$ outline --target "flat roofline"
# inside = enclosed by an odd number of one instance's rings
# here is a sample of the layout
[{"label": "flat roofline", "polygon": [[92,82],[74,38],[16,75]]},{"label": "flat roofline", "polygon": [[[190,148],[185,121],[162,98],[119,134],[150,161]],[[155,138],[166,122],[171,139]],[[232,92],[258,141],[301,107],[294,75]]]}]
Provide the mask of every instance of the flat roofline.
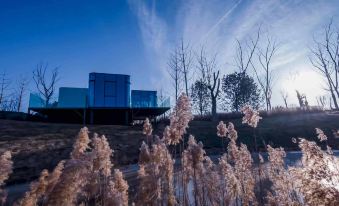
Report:
[{"label": "flat roofline", "polygon": [[95,72],[91,72],[88,74],[97,74],[110,75],[117,75],[126,76],[130,76],[132,75],[124,74],[117,74],[109,73]]},{"label": "flat roofline", "polygon": [[142,90],[138,89],[135,89],[131,90],[132,92],[135,91],[139,91],[152,92],[158,92],[155,90]]}]

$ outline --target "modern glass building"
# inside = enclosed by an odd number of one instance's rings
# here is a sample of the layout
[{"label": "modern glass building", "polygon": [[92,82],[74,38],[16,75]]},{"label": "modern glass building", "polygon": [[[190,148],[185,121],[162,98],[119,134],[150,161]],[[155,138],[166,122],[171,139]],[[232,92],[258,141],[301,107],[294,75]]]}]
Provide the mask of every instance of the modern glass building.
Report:
[{"label": "modern glass building", "polygon": [[131,84],[129,75],[98,73],[89,73],[89,88],[83,88],[61,87],[59,91],[58,101],[51,104],[46,105],[43,99],[35,94],[30,94],[29,109],[29,113],[32,111],[43,115],[48,121],[59,122],[89,123],[92,124],[128,124],[135,120],[145,119],[147,117],[154,118],[168,111],[170,107],[168,97],[160,103],[157,98],[157,91],[133,90],[129,89]]}]

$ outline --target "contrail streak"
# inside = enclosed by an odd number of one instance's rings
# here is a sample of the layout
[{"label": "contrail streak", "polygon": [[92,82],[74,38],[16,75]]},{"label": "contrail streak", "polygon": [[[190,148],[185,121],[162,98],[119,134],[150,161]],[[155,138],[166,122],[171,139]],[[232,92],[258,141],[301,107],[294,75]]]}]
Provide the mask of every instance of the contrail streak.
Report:
[{"label": "contrail streak", "polygon": [[234,11],[241,2],[243,0],[240,0],[229,10],[218,20],[216,24],[214,24],[208,32],[202,37],[198,43],[199,43],[205,40],[219,25],[220,24]]}]

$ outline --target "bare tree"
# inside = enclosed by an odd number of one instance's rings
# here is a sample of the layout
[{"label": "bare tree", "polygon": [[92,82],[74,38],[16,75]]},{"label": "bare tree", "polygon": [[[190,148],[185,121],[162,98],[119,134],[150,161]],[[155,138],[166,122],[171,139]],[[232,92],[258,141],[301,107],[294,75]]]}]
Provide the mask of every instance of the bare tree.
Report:
[{"label": "bare tree", "polygon": [[306,95],[305,94],[301,94],[298,90],[296,90],[296,94],[298,99],[298,101],[300,108],[304,109],[307,108],[308,110],[309,106]]},{"label": "bare tree", "polygon": [[271,102],[272,93],[273,85],[273,74],[271,66],[272,57],[274,56],[277,50],[277,48],[276,41],[272,39],[273,38],[268,36],[267,39],[267,43],[264,48],[258,48],[258,52],[257,53],[259,65],[258,68],[251,62],[252,65],[259,84],[264,94],[266,105],[266,109],[267,111],[272,109]]},{"label": "bare tree", "polygon": [[335,108],[338,109],[338,102],[337,98],[339,98],[339,39],[339,31],[337,30],[335,31],[332,26],[332,19],[325,29],[325,35],[324,33],[325,38],[321,41],[314,39],[315,47],[311,49],[311,53],[310,60],[312,64],[320,73],[325,78],[327,85],[327,90],[330,92]]},{"label": "bare tree", "polygon": [[19,112],[20,112],[22,108],[22,104],[23,98],[25,94],[29,81],[26,77],[21,77],[18,82],[18,84],[15,92],[16,104],[16,111]]},{"label": "bare tree", "polygon": [[8,78],[7,79],[7,74],[6,72],[2,72],[0,75],[0,110],[2,110],[4,105],[6,102],[6,100],[5,100],[7,96],[6,95],[6,91],[8,88],[10,84],[10,82]]},{"label": "bare tree", "polygon": [[206,85],[210,93],[211,103],[211,109],[212,119],[215,120],[217,119],[217,98],[219,97],[220,91],[220,72],[217,68],[216,61],[216,55],[212,58],[208,58],[203,48],[202,48],[199,55],[198,56],[197,60],[198,64],[198,68],[199,68],[202,74],[202,78]]},{"label": "bare tree", "polygon": [[288,108],[288,104],[287,101],[288,97],[288,93],[282,90],[283,91],[280,91],[282,97],[286,108]]},{"label": "bare tree", "polygon": [[176,48],[172,54],[171,53],[170,58],[168,64],[169,69],[168,71],[172,80],[173,80],[173,84],[175,91],[175,104],[177,100],[180,92],[181,90],[181,85],[182,79],[180,73],[181,75],[180,62],[180,56],[178,49]]},{"label": "bare tree", "polygon": [[183,74],[186,95],[189,96],[189,83],[191,68],[192,60],[192,56],[191,47],[190,49],[189,45],[185,45],[183,40],[182,39],[181,44],[179,50],[179,55],[180,67],[181,71]]},{"label": "bare tree", "polygon": [[12,111],[10,112],[16,111],[16,104],[17,106],[16,100],[15,98],[11,96],[10,98],[9,98],[3,103],[2,108],[3,111]]},{"label": "bare tree", "polygon": [[319,96],[317,97],[316,98],[319,108],[320,106],[323,110],[326,106],[327,104],[326,96]]},{"label": "bare tree", "polygon": [[51,99],[53,96],[55,92],[55,85],[58,80],[58,67],[56,67],[52,70],[51,71],[51,75],[52,73],[50,80],[47,80],[46,73],[46,72],[48,68],[48,63],[38,63],[33,73],[33,79],[36,85],[36,87],[39,93],[43,98],[45,102],[45,107],[48,107]]},{"label": "bare tree", "polygon": [[240,73],[246,73],[248,69],[251,64],[253,57],[257,48],[260,37],[260,28],[259,28],[256,34],[256,36],[255,38],[251,38],[247,41],[244,42],[244,46],[239,40],[236,40],[237,44],[235,61],[236,65],[236,66],[239,70]]}]

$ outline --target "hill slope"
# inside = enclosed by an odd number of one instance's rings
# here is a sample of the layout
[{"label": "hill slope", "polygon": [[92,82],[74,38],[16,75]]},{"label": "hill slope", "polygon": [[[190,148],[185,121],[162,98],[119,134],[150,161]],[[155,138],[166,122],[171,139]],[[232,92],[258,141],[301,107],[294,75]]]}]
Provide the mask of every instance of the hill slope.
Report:
[{"label": "hill slope", "polygon": [[[11,150],[13,154],[14,166],[14,173],[10,176],[9,184],[28,181],[37,177],[42,169],[52,169],[61,160],[69,157],[75,137],[82,125],[70,124],[58,124],[18,121],[4,120],[0,120],[0,154],[6,150]],[[316,140],[315,127],[319,127],[328,135],[329,139],[328,143],[335,149],[339,149],[339,139],[333,136],[333,132],[339,128],[339,115],[322,113],[314,113],[312,114],[294,114],[273,116],[264,118],[260,123],[255,132],[262,149],[263,147],[263,141],[276,147],[281,146],[288,150],[292,150],[298,147],[291,142],[291,137],[305,137]],[[101,134],[105,134],[114,152],[113,161],[115,165],[119,166],[137,162],[140,144],[145,138],[142,132],[142,126],[93,125],[89,125],[89,131]],[[207,152],[211,154],[217,154],[222,151],[220,138],[216,136],[216,128],[217,122],[203,121],[192,121],[188,132],[194,135],[198,140],[202,141]],[[253,150],[253,129],[245,125],[241,124],[241,119],[221,119],[225,122],[232,121],[237,129],[239,136],[238,142],[242,142],[248,145],[249,148]],[[160,136],[166,124],[164,122],[154,126],[154,133]]]}]

